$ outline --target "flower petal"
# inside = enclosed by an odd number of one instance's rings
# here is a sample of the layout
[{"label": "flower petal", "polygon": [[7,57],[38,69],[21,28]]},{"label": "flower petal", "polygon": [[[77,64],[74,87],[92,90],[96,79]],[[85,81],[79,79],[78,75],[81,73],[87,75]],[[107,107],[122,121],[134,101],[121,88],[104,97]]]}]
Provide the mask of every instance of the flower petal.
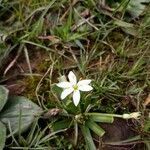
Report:
[{"label": "flower petal", "polygon": [[75,106],[77,106],[79,104],[80,98],[80,94],[79,90],[75,90],[73,94],[73,101]]},{"label": "flower petal", "polygon": [[73,88],[67,88],[69,89],[65,89],[61,94],[61,99],[65,99],[67,96],[73,92]]},{"label": "flower petal", "polygon": [[55,85],[59,86],[57,87],[64,88],[70,88],[72,86],[70,82],[61,82]]},{"label": "flower petal", "polygon": [[68,77],[71,84],[73,85],[77,84],[77,79],[75,75],[72,71],[70,71]]},{"label": "flower petal", "polygon": [[91,91],[93,88],[89,85],[81,85],[83,86],[80,86],[77,88],[81,91]]},{"label": "flower petal", "polygon": [[79,86],[83,85],[87,85],[91,83],[91,80],[82,80],[78,82],[77,85]]}]

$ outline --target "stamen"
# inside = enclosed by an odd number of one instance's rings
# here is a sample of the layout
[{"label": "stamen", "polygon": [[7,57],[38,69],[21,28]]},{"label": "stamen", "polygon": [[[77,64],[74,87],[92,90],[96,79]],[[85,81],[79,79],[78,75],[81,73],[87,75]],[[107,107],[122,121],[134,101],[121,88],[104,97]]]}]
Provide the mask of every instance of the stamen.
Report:
[{"label": "stamen", "polygon": [[78,86],[76,85],[73,86],[74,90],[78,90]]}]

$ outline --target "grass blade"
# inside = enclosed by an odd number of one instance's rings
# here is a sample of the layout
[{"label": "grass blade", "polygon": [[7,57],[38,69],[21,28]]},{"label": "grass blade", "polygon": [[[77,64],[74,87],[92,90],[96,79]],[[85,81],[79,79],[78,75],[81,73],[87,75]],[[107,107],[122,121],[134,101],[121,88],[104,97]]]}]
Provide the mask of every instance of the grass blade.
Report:
[{"label": "grass blade", "polygon": [[87,127],[88,127],[96,134],[101,137],[104,135],[105,131],[97,124],[93,121],[92,120],[88,120],[86,123]]},{"label": "grass blade", "polygon": [[88,150],[96,150],[96,147],[93,141],[93,139],[90,132],[89,128],[85,126],[80,126],[81,130],[85,140]]}]

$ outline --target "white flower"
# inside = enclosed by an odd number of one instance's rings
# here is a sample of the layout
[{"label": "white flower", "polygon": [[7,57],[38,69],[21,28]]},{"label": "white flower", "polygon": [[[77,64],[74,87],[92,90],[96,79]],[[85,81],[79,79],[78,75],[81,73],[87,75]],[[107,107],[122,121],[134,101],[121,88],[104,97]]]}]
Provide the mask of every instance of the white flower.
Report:
[{"label": "white flower", "polygon": [[134,113],[127,114],[123,114],[123,118],[125,119],[129,119],[133,118],[136,119],[140,119],[141,113],[142,112],[132,112]]},{"label": "white flower", "polygon": [[67,82],[61,82],[57,84],[58,87],[63,88],[63,92],[61,94],[61,99],[65,99],[69,94],[73,93],[73,101],[76,107],[79,103],[80,99],[80,91],[91,91],[93,88],[89,85],[91,81],[92,80],[82,80],[77,83],[77,79],[75,75],[71,70],[68,75],[69,82],[65,81]]}]

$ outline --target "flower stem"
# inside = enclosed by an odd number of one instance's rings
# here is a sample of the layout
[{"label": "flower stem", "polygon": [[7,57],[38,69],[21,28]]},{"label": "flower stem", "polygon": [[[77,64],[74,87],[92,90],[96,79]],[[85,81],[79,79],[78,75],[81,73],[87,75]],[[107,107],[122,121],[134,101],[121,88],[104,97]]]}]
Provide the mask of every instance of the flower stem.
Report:
[{"label": "flower stem", "polygon": [[[96,114],[107,116],[115,117],[122,118],[123,118],[123,115],[113,114],[100,113],[95,113]],[[84,115],[93,115],[94,113],[87,113]]]}]

